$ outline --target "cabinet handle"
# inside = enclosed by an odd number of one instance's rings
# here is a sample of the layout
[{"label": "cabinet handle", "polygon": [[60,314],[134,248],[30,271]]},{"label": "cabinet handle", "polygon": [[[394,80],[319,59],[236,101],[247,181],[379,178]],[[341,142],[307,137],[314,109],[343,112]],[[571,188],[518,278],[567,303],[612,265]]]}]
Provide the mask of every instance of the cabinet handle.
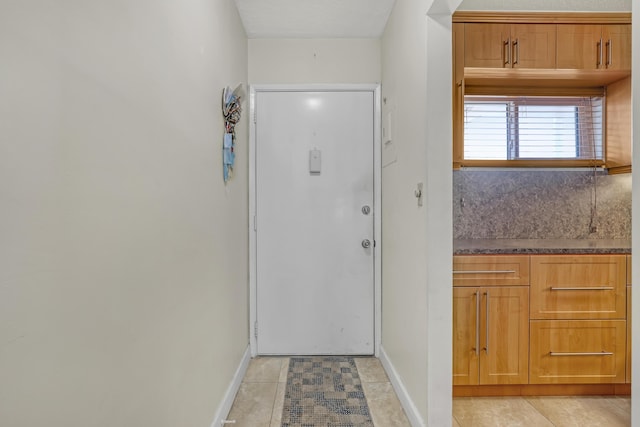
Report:
[{"label": "cabinet handle", "polygon": [[476,354],[479,358],[480,336],[479,338],[480,318],[480,292],[479,290],[475,292],[476,298],[476,342],[475,346]]},{"label": "cabinet handle", "polygon": [[485,346],[485,350],[488,355],[489,351],[489,314],[490,316],[489,309],[489,292],[488,290],[485,294],[486,298],[485,305],[486,303],[486,327]]},{"label": "cabinet handle", "polygon": [[561,291],[565,290],[572,291],[582,291],[607,290],[611,290],[616,289],[612,286],[600,286],[596,287],[551,287],[550,290],[553,291]]},{"label": "cabinet handle", "polygon": [[604,351],[600,352],[552,352],[552,351],[548,354],[551,356],[607,356],[615,354],[612,352],[608,352]]},{"label": "cabinet handle", "polygon": [[597,68],[601,67],[602,63],[603,52],[602,51],[602,39],[601,37],[598,43],[597,42],[598,49],[598,53]]},{"label": "cabinet handle", "polygon": [[514,270],[455,270],[454,269],[453,274],[489,274],[493,273],[500,274],[514,274],[517,272]]},{"label": "cabinet handle", "polygon": [[511,48],[510,37],[509,39],[503,42],[504,63],[504,65],[510,64],[511,62]]},{"label": "cabinet handle", "polygon": [[606,66],[607,68],[612,65],[612,41],[613,40],[609,39],[606,44],[607,52],[607,59]]},{"label": "cabinet handle", "polygon": [[515,57],[513,61],[513,65],[515,65],[519,63],[519,41],[517,37],[513,43],[514,48],[515,46]]}]

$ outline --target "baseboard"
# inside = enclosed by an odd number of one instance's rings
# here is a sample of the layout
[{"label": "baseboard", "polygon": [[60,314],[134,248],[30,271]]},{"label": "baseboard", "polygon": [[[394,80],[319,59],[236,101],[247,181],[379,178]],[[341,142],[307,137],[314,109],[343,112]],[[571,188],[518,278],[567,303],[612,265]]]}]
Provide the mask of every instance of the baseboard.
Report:
[{"label": "baseboard", "polygon": [[239,389],[249,364],[251,359],[251,355],[249,345],[244,353],[239,365],[225,394],[224,397],[217,410],[213,421],[210,427],[219,427],[224,426],[223,421],[225,420],[229,413],[233,404],[235,397]]},{"label": "baseboard", "polygon": [[403,383],[393,365],[389,359],[383,347],[381,345],[379,358],[383,367],[384,368],[397,395],[408,419],[413,427],[424,427],[426,426],[413,401],[410,397]]}]

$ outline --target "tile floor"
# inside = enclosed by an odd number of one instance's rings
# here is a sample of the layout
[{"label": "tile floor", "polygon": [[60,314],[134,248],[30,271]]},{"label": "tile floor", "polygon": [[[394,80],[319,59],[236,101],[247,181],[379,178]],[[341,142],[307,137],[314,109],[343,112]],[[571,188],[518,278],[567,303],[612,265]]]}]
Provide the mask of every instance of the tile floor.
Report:
[{"label": "tile floor", "polygon": [[[619,427],[630,426],[631,401],[629,397],[601,396],[563,397],[545,397],[453,398],[452,427]],[[289,358],[283,357],[261,357],[252,359],[227,419],[234,422],[233,427],[280,427]],[[375,427],[411,427],[379,360],[371,357],[362,357],[355,360]]]},{"label": "tile floor", "polygon": [[631,409],[631,402],[629,397],[604,396],[546,396],[540,397],[457,398],[453,399],[453,427],[515,427],[519,426],[526,427],[625,427],[631,425],[630,415]]},{"label": "tile floor", "polygon": [[[285,357],[261,357],[252,359],[227,419],[236,422],[231,426],[238,427],[280,427],[289,359]],[[370,357],[358,357],[355,361],[374,424],[381,427],[411,427],[409,422],[383,368],[378,359]]]}]

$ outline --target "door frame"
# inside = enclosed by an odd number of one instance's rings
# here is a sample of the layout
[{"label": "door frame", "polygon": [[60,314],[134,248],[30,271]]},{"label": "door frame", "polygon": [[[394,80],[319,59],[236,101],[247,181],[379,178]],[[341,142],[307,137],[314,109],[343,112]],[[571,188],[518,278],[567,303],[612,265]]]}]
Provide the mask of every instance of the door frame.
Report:
[{"label": "door frame", "polygon": [[248,149],[249,167],[249,216],[248,220],[249,236],[249,318],[250,348],[252,357],[257,356],[256,324],[257,320],[257,232],[255,228],[256,202],[256,94],[260,92],[369,92],[373,93],[374,111],[373,171],[374,177],[373,205],[374,219],[374,246],[373,251],[374,279],[374,355],[378,358],[380,346],[382,318],[381,291],[381,186],[381,90],[379,84],[256,84],[249,87],[250,120],[249,151]]}]

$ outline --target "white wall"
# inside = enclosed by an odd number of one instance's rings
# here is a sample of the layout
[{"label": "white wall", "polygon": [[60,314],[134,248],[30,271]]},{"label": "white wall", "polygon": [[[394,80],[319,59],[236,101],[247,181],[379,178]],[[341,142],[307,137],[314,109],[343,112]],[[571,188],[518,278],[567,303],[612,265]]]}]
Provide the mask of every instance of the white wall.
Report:
[{"label": "white wall", "polygon": [[381,70],[380,57],[380,39],[249,39],[249,81],[253,84],[279,84],[322,83],[379,83]]},{"label": "white wall", "polygon": [[0,426],[31,426],[209,426],[248,344],[247,281],[247,119],[239,127],[237,176],[225,187],[222,181],[221,156],[222,121],[220,105],[221,87],[247,81],[247,40],[233,0],[125,1],[70,0],[62,2],[5,0],[0,5],[0,263]]},{"label": "white wall", "polygon": [[[640,293],[637,286],[632,292],[632,347],[632,427],[640,427],[640,383],[640,313]],[[632,175],[632,230],[640,230],[640,175],[637,171],[640,164],[640,133],[632,130],[633,138],[633,160],[636,170]],[[632,54],[632,110],[633,130],[636,124],[640,124],[640,55]],[[640,251],[634,250],[632,254],[632,283],[640,283]],[[632,28],[632,46],[640,46],[640,25],[633,23]],[[632,231],[632,248],[640,248],[640,233]],[[640,4],[636,1],[633,5],[632,14],[636,16],[640,15]]]},{"label": "white wall", "polygon": [[[419,414],[413,423],[440,427],[451,423],[451,262],[452,244],[451,203],[452,191],[451,142],[451,77],[450,8],[446,1],[410,0],[396,3],[383,36],[382,49],[382,71],[383,123],[390,111],[392,115],[392,136],[397,154],[397,161],[384,168],[382,177],[383,223],[383,326],[382,347],[398,374]],[[425,184],[424,206],[418,207],[414,192],[419,181]]]}]

